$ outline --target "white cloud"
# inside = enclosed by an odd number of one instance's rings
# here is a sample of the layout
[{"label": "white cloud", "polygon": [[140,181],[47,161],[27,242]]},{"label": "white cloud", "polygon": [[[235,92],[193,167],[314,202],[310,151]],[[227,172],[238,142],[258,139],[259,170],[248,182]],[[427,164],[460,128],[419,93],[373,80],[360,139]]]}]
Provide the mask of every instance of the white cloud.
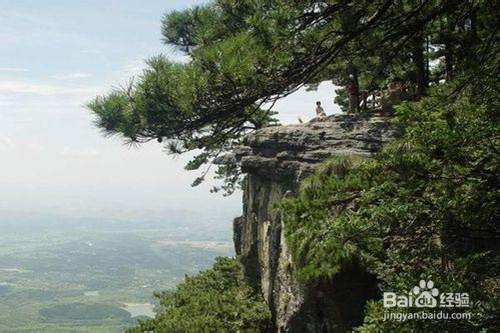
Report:
[{"label": "white cloud", "polygon": [[44,95],[49,95],[57,92],[58,88],[50,85],[29,83],[24,81],[8,80],[0,81],[0,93],[30,93]]},{"label": "white cloud", "polygon": [[83,49],[79,51],[82,53],[87,54],[100,54],[103,52],[97,49]]},{"label": "white cloud", "polygon": [[1,96],[0,94],[0,106],[9,106],[14,104],[13,100],[11,100],[13,99],[6,96]]},{"label": "white cloud", "polygon": [[12,67],[0,67],[0,72],[26,72],[29,70],[25,68]]},{"label": "white cloud", "polygon": [[139,57],[141,58],[136,58],[130,61],[124,65],[124,71],[127,76],[132,77],[130,76],[135,76],[141,74],[143,70],[147,67],[146,62],[146,57]]},{"label": "white cloud", "polygon": [[3,152],[8,150],[13,146],[12,141],[8,136],[4,136],[0,137],[0,151]]},{"label": "white cloud", "polygon": [[64,147],[61,151],[61,155],[84,158],[87,157],[96,157],[100,155],[100,153],[97,149],[93,148],[77,149],[75,149],[71,147]]},{"label": "white cloud", "polygon": [[40,115],[49,113],[52,115],[78,117],[78,113],[73,111],[81,110],[83,105],[97,95],[101,94],[105,91],[102,87],[94,86],[70,86],[66,84],[51,84],[47,83],[23,80],[4,80],[0,79],[0,107],[1,111],[0,115],[14,117],[11,121],[19,122],[22,119],[31,122],[38,120],[31,119],[34,114]]},{"label": "white cloud", "polygon": [[54,78],[63,80],[72,79],[80,79],[92,77],[93,75],[89,73],[79,72],[73,72],[75,73],[71,73],[58,75],[51,76]]},{"label": "white cloud", "polygon": [[19,80],[0,80],[0,93],[9,94],[16,93],[20,93],[42,95],[72,94],[90,94],[95,93],[98,89],[88,88],[70,88],[53,85],[33,83],[25,81]]}]

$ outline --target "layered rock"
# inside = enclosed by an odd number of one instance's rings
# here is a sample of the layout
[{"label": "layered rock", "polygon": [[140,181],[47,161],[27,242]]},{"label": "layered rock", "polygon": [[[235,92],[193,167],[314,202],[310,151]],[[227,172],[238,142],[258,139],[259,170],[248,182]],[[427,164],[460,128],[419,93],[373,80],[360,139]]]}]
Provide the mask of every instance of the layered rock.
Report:
[{"label": "layered rock", "polygon": [[313,285],[301,285],[293,278],[294,263],[286,247],[280,214],[279,203],[283,197],[297,192],[300,180],[313,172],[318,163],[331,156],[343,154],[373,155],[382,144],[394,136],[396,129],[388,122],[388,118],[380,116],[364,117],[360,116],[336,115],[302,124],[283,126],[269,127],[256,132],[245,139],[244,145],[237,150],[234,156],[247,176],[244,190],[243,207],[243,215],[234,221],[234,234],[236,253],[241,256],[246,276],[261,290],[272,311],[274,326],[273,331],[286,332],[343,332],[360,322],[365,299],[375,296],[375,283],[374,278],[358,267],[352,267],[328,281],[320,281]]}]

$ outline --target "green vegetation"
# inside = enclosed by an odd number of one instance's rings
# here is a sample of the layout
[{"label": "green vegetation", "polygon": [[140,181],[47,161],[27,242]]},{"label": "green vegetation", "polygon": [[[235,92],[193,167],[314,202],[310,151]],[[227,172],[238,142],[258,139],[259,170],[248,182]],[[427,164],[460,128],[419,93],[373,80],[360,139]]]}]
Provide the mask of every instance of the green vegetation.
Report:
[{"label": "green vegetation", "polygon": [[[246,133],[273,123],[272,103],[306,85],[312,88],[326,79],[341,86],[354,82],[367,92],[380,92],[387,85],[400,85],[399,92],[411,92],[409,96],[389,101],[403,133],[373,160],[344,157],[327,162],[320,172],[306,181],[298,197],[284,201],[285,228],[288,242],[298,266],[297,277],[306,282],[329,278],[355,260],[380,279],[380,289],[406,293],[422,278],[432,278],[443,290],[470,292],[474,318],[467,321],[429,321],[384,322],[380,317],[382,311],[381,302],[369,303],[362,332],[461,330],[496,330],[494,311],[497,307],[499,260],[492,235],[497,233],[499,184],[498,79],[498,3],[494,1],[444,0],[422,1],[409,0],[345,1],[254,1],[216,0],[203,6],[165,15],[162,32],[167,43],[178,47],[191,58],[186,64],[174,64],[164,57],[152,58],[143,74],[126,89],[95,98],[88,106],[96,116],[96,124],[109,135],[120,134],[132,142],[163,141],[174,154],[195,150],[199,153],[185,168],[197,169],[233,148]],[[203,331],[205,321],[187,323],[182,316],[183,307],[173,296],[165,298],[165,304],[173,304],[155,321],[148,322],[155,327],[187,327]],[[239,180],[238,166],[226,165],[216,174],[227,180],[221,187],[231,193]],[[345,108],[348,94],[342,86],[335,100]],[[227,313],[215,303],[203,306]],[[194,296],[188,305],[196,313]],[[193,183],[202,182],[204,174]]]},{"label": "green vegetation", "polygon": [[11,287],[7,285],[0,285],[0,297],[8,294],[11,289]]},{"label": "green vegetation", "polygon": [[82,303],[69,303],[71,304],[58,305],[48,308],[40,309],[40,315],[42,315],[44,320],[50,321],[69,320],[82,321],[80,320],[89,321],[112,319],[130,320],[131,316],[126,310],[105,304],[93,303],[86,304]]},{"label": "green vegetation", "polygon": [[141,333],[145,331],[164,332],[237,332],[243,331],[248,332],[264,332],[269,323],[270,315],[267,306],[260,297],[256,296],[252,288],[245,282],[240,263],[235,259],[219,257],[211,270],[204,271],[193,277],[186,277],[186,281],[178,285],[175,292],[164,292],[157,295],[160,301],[161,308],[154,319],[143,321],[135,328],[129,329],[130,333]]},{"label": "green vegetation", "polygon": [[[276,100],[294,92],[304,85],[314,85],[327,79],[342,87],[353,78],[364,91],[374,92],[394,81],[409,82],[415,89],[414,98],[425,96],[429,83],[452,79],[462,69],[481,72],[483,63],[496,56],[495,45],[495,34],[498,24],[495,3],[490,1],[450,0],[417,1],[413,0],[341,1],[254,1],[216,0],[202,6],[167,14],[163,21],[164,41],[190,56],[187,63],[173,63],[163,56],[152,57],[148,62],[148,68],[125,89],[116,89],[106,96],[99,96],[87,105],[96,116],[96,125],[108,135],[121,134],[128,142],[139,143],[151,140],[162,141],[173,154],[196,150],[198,154],[185,168],[194,170],[233,148],[246,133],[273,123],[273,113],[270,108]],[[219,169],[218,176],[227,180],[221,187],[230,193],[238,182],[238,169],[227,165]],[[338,102],[344,106],[347,96],[341,88]],[[205,175],[205,171],[193,184],[199,184]]]},{"label": "green vegetation", "polygon": [[364,160],[342,157],[325,162],[320,171],[303,184],[298,197],[285,200],[284,205],[287,240],[298,266],[297,276],[305,281],[332,277],[343,267],[354,261],[361,263],[380,280],[380,290],[405,294],[421,279],[431,279],[444,290],[469,292],[472,304],[469,310],[475,314],[471,321],[382,321],[382,305],[380,301],[369,306],[365,324],[360,330],[364,332],[399,330],[408,331],[464,330],[473,331],[484,329],[495,330],[495,311],[499,304],[494,292],[500,289],[500,260],[495,250],[495,232],[499,218],[498,201],[500,194],[498,187],[500,173],[498,149],[500,141],[497,111],[486,104],[478,104],[465,93],[449,101],[449,91],[443,89],[417,103],[407,103],[397,108],[395,120],[404,128],[404,134],[386,146],[375,159]]},{"label": "green vegetation", "polygon": [[[77,219],[37,216],[8,216],[3,211],[0,215],[0,242],[2,246],[0,250],[0,332],[101,332],[105,333],[122,332],[145,315],[150,315],[157,302],[153,297],[154,292],[161,290],[170,290],[183,280],[185,274],[194,274],[211,266],[215,257],[233,255],[230,247],[210,247],[210,240],[230,244],[231,235],[228,217],[210,213],[203,215],[168,212],[155,218],[131,221],[123,220]],[[190,246],[186,239],[198,240],[197,247]],[[207,241],[207,248],[200,247],[201,241]]]}]

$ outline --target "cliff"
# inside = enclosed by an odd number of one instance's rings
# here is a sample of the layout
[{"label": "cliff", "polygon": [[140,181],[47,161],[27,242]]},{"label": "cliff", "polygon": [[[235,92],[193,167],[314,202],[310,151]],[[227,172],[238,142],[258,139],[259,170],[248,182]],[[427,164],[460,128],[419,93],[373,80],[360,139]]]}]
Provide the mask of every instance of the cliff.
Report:
[{"label": "cliff", "polygon": [[319,281],[313,285],[301,285],[294,278],[294,263],[287,250],[278,204],[284,196],[293,195],[298,190],[299,182],[314,171],[318,163],[331,156],[342,154],[372,155],[380,146],[394,135],[395,130],[386,117],[378,116],[368,117],[341,115],[336,115],[302,124],[270,127],[258,131],[245,139],[244,144],[236,151],[234,156],[247,176],[244,189],[243,206],[243,215],[234,221],[234,238],[236,251],[241,257],[246,275],[262,293],[272,312],[274,326],[273,331],[285,332],[343,332],[361,321],[363,308],[366,300],[376,296],[375,279],[358,267],[352,267],[327,281]]}]

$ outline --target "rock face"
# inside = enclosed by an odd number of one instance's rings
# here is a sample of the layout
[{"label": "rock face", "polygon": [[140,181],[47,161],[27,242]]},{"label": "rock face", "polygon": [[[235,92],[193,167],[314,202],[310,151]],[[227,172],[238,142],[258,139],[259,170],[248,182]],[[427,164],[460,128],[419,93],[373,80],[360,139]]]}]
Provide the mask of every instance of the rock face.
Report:
[{"label": "rock face", "polygon": [[241,256],[246,276],[260,289],[272,312],[274,325],[272,331],[283,332],[344,332],[360,322],[364,305],[367,299],[376,297],[375,279],[358,267],[352,267],[327,281],[320,281],[312,285],[302,285],[294,280],[294,264],[286,246],[278,204],[284,196],[296,194],[300,180],[313,172],[318,163],[331,156],[345,154],[371,155],[395,134],[396,128],[389,124],[387,117],[368,117],[339,115],[313,120],[304,124],[270,127],[258,131],[245,139],[244,145],[237,150],[234,156],[247,176],[244,190],[243,205],[243,216],[234,220],[234,237],[236,252]]}]

